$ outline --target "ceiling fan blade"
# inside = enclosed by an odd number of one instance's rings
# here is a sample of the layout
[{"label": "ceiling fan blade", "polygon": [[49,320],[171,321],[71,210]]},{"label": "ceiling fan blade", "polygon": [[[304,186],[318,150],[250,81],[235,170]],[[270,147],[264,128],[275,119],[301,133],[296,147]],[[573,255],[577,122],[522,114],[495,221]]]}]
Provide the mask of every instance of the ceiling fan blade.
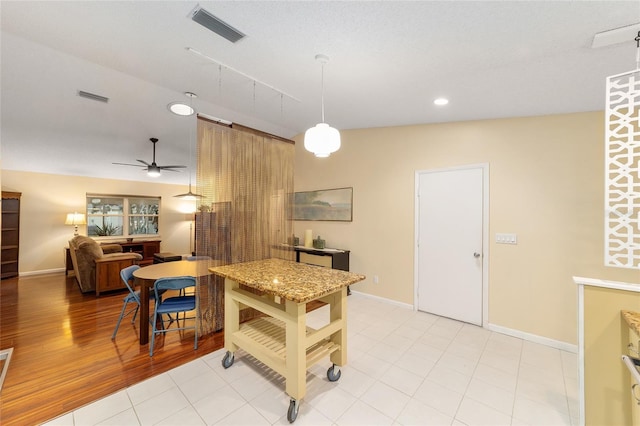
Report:
[{"label": "ceiling fan blade", "polygon": [[170,168],[160,167],[158,168],[164,171],[167,170],[165,171],[177,172],[181,172],[181,170],[177,170]]},{"label": "ceiling fan blade", "polygon": [[146,166],[150,166],[152,165],[143,160],[137,159],[135,160],[145,165]]},{"label": "ceiling fan blade", "polygon": [[157,166],[161,169],[181,168],[186,168],[186,166],[182,165],[169,165],[167,166]]},{"label": "ceiling fan blade", "polygon": [[111,164],[118,165],[120,165],[131,166],[144,168],[146,166],[142,166],[138,164],[123,163],[115,162]]}]

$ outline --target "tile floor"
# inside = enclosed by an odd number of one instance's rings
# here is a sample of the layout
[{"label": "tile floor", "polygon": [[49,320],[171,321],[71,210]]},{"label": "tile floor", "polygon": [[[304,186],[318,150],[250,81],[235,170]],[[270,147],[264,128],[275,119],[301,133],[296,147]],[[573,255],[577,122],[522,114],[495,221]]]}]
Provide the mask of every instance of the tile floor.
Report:
[{"label": "tile floor", "polygon": [[[307,393],[301,403],[295,425],[578,425],[577,359],[575,354],[522,340],[449,319],[418,312],[353,292],[348,301],[348,365],[341,368],[341,378],[334,383],[327,380],[326,371],[330,364],[328,358],[308,370]],[[287,425],[288,398],[284,391],[284,379],[242,351],[236,353],[234,364],[227,371],[220,365],[225,350],[219,350],[168,372],[145,381],[50,421],[46,425]],[[308,315],[307,325],[318,327],[328,320],[326,306]]]}]

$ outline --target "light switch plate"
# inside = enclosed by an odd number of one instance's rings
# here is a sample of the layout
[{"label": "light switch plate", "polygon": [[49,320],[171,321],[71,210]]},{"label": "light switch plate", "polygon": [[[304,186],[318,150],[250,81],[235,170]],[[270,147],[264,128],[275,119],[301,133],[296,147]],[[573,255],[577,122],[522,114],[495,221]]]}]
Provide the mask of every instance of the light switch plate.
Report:
[{"label": "light switch plate", "polygon": [[517,244],[517,235],[515,234],[503,233],[496,233],[496,243],[503,244]]}]

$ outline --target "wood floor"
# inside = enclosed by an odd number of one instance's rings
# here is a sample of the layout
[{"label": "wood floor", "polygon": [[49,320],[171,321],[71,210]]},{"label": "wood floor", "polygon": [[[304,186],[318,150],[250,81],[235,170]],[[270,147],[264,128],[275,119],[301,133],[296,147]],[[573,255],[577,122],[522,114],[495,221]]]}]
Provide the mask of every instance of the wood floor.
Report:
[{"label": "wood floor", "polygon": [[223,332],[201,337],[197,350],[193,350],[193,332],[169,333],[165,339],[161,338],[152,358],[148,354],[148,345],[140,346],[137,339],[137,325],[131,324],[130,316],[124,319],[115,340],[110,339],[122,306],[123,293],[105,294],[97,298],[93,294],[81,295],[74,277],[55,274],[0,280],[0,349],[15,348],[0,396],[0,425],[34,425],[48,420],[143,380],[161,373],[223,347]]}]

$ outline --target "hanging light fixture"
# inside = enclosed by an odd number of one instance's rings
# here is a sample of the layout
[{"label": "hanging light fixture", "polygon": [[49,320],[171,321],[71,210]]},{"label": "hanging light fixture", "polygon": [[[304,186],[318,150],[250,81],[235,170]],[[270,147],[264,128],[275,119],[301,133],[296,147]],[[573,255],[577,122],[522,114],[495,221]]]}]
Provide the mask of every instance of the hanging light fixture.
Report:
[{"label": "hanging light fixture", "polygon": [[[204,196],[192,192],[191,181],[191,176],[192,172],[191,168],[192,166],[191,139],[191,126],[189,126],[188,140],[189,146],[189,189],[187,193],[176,195],[174,197],[189,201],[194,201]],[[193,115],[194,111],[192,105],[193,98],[197,97],[197,95],[191,92],[185,92],[185,95],[190,98],[190,103],[189,108],[192,112],[188,115]]]},{"label": "hanging light fixture", "polygon": [[308,129],[305,133],[304,143],[305,149],[313,153],[317,157],[327,157],[332,153],[337,151],[341,145],[340,134],[338,130],[330,126],[325,122],[324,109],[324,65],[329,62],[329,57],[323,54],[319,54],[314,57],[322,64],[322,89],[321,100],[322,122],[313,127]]}]

